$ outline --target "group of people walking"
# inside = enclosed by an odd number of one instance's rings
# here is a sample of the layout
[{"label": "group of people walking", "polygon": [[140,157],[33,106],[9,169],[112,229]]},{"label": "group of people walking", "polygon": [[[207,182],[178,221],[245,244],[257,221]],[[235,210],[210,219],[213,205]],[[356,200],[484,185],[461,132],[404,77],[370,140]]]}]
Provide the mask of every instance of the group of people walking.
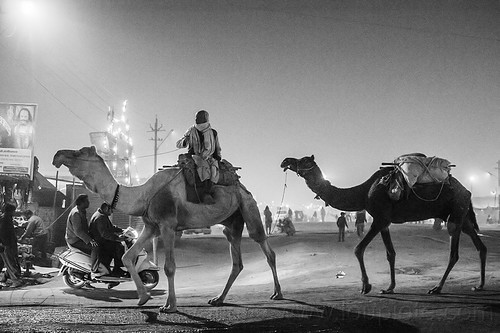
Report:
[{"label": "group of people walking", "polygon": [[[356,212],[355,225],[357,234],[360,239],[364,236],[364,231],[365,223],[367,222],[366,215],[366,211],[365,210]],[[344,242],[345,240],[345,229],[348,228],[346,213],[342,211],[340,216],[337,220],[337,225],[339,229],[338,237],[338,241],[340,242]]]},{"label": "group of people walking", "polygon": [[[341,212],[339,217],[337,219],[336,223],[339,230],[338,235],[338,242],[345,242],[345,232],[348,227],[348,218],[350,221],[350,215],[346,215],[346,212]],[[366,212],[365,210],[356,212],[355,225],[357,234],[360,239],[364,236],[364,231],[365,223],[367,223]],[[270,235],[272,231],[272,226],[273,220],[272,213],[269,208],[269,206],[266,206],[263,212],[264,217],[264,221],[266,234]],[[325,210],[322,206],[321,213],[322,222],[324,222],[325,216]]]}]

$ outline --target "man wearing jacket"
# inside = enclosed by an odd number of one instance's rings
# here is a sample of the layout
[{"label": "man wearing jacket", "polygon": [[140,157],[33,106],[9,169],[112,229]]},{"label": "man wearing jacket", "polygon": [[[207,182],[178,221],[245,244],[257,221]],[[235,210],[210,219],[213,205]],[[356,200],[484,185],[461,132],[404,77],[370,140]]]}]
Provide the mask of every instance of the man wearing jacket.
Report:
[{"label": "man wearing jacket", "polygon": [[46,250],[47,252],[48,233],[45,228],[43,220],[38,216],[34,215],[32,211],[28,209],[23,214],[27,220],[28,224],[26,230],[20,238],[20,243],[26,238],[33,237],[33,242],[32,244],[34,253],[40,252],[41,259],[46,259],[47,255]]},{"label": "man wearing jacket", "polygon": [[110,221],[109,217],[112,213],[112,209],[110,205],[104,202],[99,209],[92,215],[90,225],[90,235],[96,240],[99,245],[100,253],[100,262],[106,266],[109,270],[111,261],[114,260],[114,266],[111,275],[118,277],[128,276],[128,273],[121,269],[123,266],[122,257],[125,251],[124,246],[120,243],[124,238],[122,234],[124,230],[116,226]]}]

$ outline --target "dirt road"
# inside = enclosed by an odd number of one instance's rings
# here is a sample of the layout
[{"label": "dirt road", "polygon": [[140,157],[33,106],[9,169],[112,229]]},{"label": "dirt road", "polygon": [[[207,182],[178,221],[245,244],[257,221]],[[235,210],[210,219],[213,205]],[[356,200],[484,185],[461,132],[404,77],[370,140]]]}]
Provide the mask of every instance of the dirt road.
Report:
[{"label": "dirt road", "polygon": [[[273,301],[268,298],[272,293],[272,277],[260,247],[247,237],[242,242],[244,268],[227,297],[225,306],[213,307],[207,304],[208,299],[218,294],[224,286],[231,265],[226,242],[216,227],[213,235],[184,237],[176,250],[177,266],[176,285],[179,314],[160,314],[158,309],[166,299],[166,279],[163,274],[150,302],[140,308],[135,305],[137,301],[133,285],[129,282],[110,290],[98,285],[92,290],[73,290],[64,286],[61,277],[52,277],[44,285],[25,287],[16,291],[0,290],[0,332],[122,331],[127,332],[219,332],[438,332],[495,332],[500,330],[500,228],[482,229],[483,239],[488,248],[488,255],[485,292],[475,292],[470,289],[479,282],[479,258],[469,238],[462,236],[459,260],[440,295],[427,295],[427,291],[435,285],[443,273],[448,260],[448,236],[445,230],[437,232],[429,225],[408,224],[390,227],[397,255],[396,295],[382,295],[377,291],[389,285],[388,266],[381,238],[377,237],[368,248],[365,255],[368,274],[374,289],[367,295],[359,295],[360,279],[359,266],[352,252],[358,240],[354,233],[348,233],[345,243],[338,243],[333,223],[296,224],[297,232],[296,236],[272,235],[270,241],[277,255],[278,269],[285,300]],[[345,272],[344,278],[335,278],[339,271]]]}]

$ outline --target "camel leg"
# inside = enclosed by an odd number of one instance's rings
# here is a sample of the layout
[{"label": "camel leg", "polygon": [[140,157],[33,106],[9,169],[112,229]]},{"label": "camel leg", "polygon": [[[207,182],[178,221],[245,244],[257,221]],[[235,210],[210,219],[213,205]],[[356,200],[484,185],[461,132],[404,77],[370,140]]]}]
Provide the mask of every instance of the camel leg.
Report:
[{"label": "camel leg", "polygon": [[480,260],[480,270],[481,268],[480,277],[480,282],[479,286],[471,288],[474,291],[482,291],[484,287],[485,281],[485,270],[487,251],[486,247],[476,232],[471,224],[467,223],[462,229],[463,232],[471,237],[472,241],[476,248],[479,252]]},{"label": "camel leg", "polygon": [[266,239],[258,243],[259,244],[267,259],[268,264],[270,267],[272,272],[274,283],[274,292],[269,299],[276,300],[282,300],[283,296],[281,291],[281,287],[278,278],[276,264],[276,257],[275,253],[270,246],[268,240]]},{"label": "camel leg", "polygon": [[126,251],[122,259],[123,263],[127,269],[136,286],[137,291],[139,299],[138,304],[140,306],[144,305],[151,297],[150,293],[145,287],[135,267],[135,263],[140,252],[145,247],[145,243],[151,239],[154,233],[153,227],[146,222],[144,228],[140,235],[131,248]]},{"label": "camel leg", "polygon": [[385,247],[386,247],[387,259],[389,263],[390,267],[390,276],[391,282],[389,287],[385,290],[381,290],[381,294],[394,294],[394,289],[396,285],[395,278],[395,261],[396,255],[390,235],[389,228],[384,228],[381,230],[381,234]]},{"label": "camel leg", "polygon": [[366,248],[373,239],[378,233],[380,231],[378,228],[374,228],[375,220],[369,230],[365,236],[355,248],[355,255],[357,258],[360,265],[361,272],[362,276],[362,288],[360,292],[363,294],[368,294],[371,290],[372,287],[369,281],[364,262],[364,253]]},{"label": "camel leg", "polygon": [[271,269],[274,283],[274,291],[270,298],[273,300],[282,300],[283,297],[278,277],[276,265],[276,256],[269,243],[268,238],[263,227],[262,221],[260,217],[260,213],[254,200],[252,197],[253,204],[245,205],[241,206],[241,211],[243,218],[246,223],[247,228],[250,238],[257,242],[260,246],[267,260],[267,262]]},{"label": "camel leg", "polygon": [[446,270],[443,276],[438,285],[437,285],[428,291],[428,294],[437,294],[441,293],[441,291],[449,274],[456,263],[459,259],[459,242],[461,230],[460,226],[455,223],[449,222],[447,225],[448,232],[450,236],[450,253],[449,262]]},{"label": "camel leg", "polygon": [[167,299],[164,306],[160,307],[160,313],[172,313],[177,312],[176,298],[174,281],[176,269],[176,265],[174,255],[175,235],[175,231],[167,226],[163,226],[161,230],[161,235],[165,249],[165,259],[164,270],[167,277],[168,285],[168,294]]},{"label": "camel leg", "polygon": [[208,301],[209,304],[215,306],[221,306],[223,303],[230,289],[237,277],[243,269],[243,266],[241,254],[241,231],[235,233],[232,228],[225,227],[223,232],[230,243],[230,252],[232,260],[232,269],[226,284],[222,292],[217,296],[213,298]]}]

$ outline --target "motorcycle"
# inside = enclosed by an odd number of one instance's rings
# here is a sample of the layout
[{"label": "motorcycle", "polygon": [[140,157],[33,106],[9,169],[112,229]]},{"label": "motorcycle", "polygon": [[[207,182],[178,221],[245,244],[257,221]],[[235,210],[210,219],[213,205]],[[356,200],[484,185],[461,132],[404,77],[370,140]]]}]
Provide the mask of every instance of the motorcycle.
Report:
[{"label": "motorcycle", "polygon": [[[110,275],[110,271],[101,262],[99,265],[99,273],[91,274],[91,261],[89,255],[75,248],[69,247],[70,248],[58,255],[58,258],[62,265],[59,272],[58,276],[63,275],[63,280],[66,285],[75,289],[79,289],[90,283],[108,283],[108,290],[114,287],[121,283],[126,282],[133,281],[130,276],[124,277],[118,277]],[[143,248],[136,260],[135,267],[145,287],[150,290],[156,287],[159,281],[159,267],[151,261],[147,259],[147,253]],[[126,251],[138,236],[138,232],[129,226],[123,233],[125,240],[123,241]]]}]

